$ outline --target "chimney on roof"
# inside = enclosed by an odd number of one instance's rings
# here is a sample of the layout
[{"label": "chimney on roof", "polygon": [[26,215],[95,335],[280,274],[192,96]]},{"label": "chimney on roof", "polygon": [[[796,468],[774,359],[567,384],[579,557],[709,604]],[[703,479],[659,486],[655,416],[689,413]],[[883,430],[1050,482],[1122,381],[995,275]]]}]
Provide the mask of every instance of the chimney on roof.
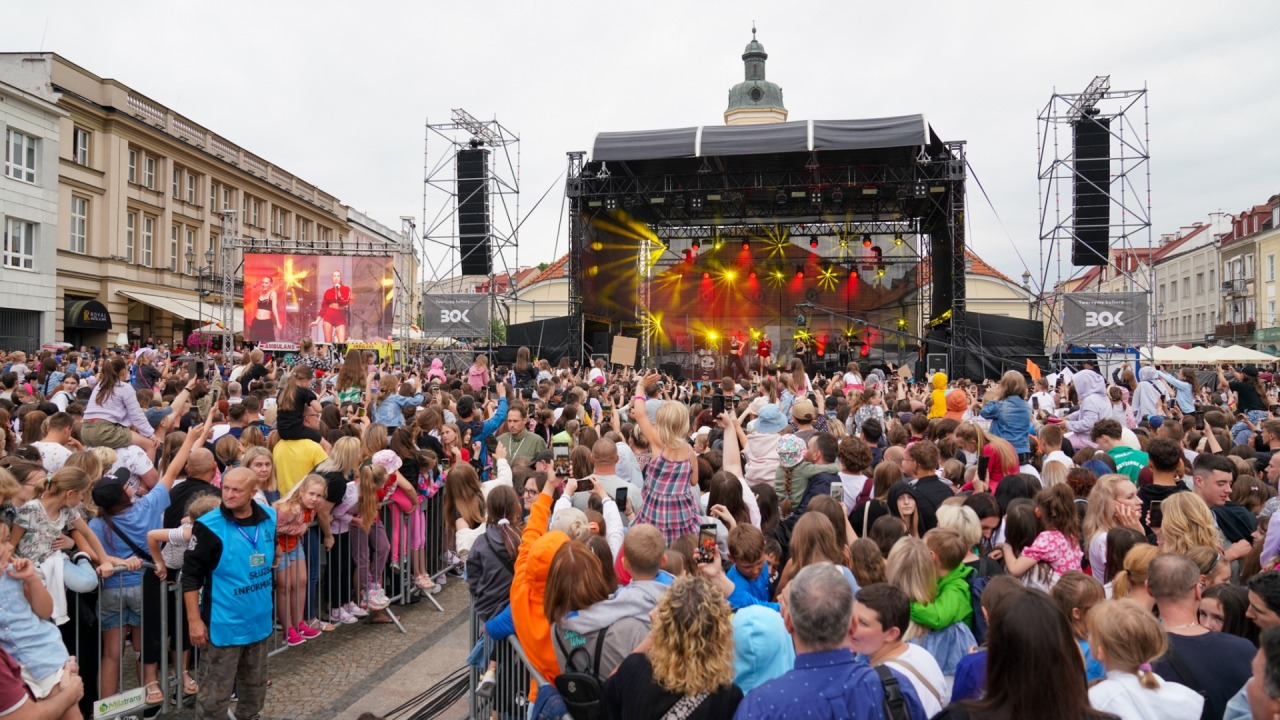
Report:
[{"label": "chimney on roof", "polygon": [[1178,233],[1165,233],[1160,236],[1159,246],[1164,247],[1178,238]]}]

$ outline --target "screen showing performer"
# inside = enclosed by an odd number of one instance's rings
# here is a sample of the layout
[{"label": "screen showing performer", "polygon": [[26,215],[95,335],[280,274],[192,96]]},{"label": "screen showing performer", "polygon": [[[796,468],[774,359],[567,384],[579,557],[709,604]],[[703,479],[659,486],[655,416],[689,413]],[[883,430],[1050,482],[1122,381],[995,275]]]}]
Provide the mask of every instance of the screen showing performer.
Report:
[{"label": "screen showing performer", "polygon": [[296,343],[307,337],[318,343],[342,343],[385,340],[393,333],[396,295],[395,263],[393,257],[372,257],[246,254],[244,265],[244,312],[245,338],[251,342],[280,341]]}]

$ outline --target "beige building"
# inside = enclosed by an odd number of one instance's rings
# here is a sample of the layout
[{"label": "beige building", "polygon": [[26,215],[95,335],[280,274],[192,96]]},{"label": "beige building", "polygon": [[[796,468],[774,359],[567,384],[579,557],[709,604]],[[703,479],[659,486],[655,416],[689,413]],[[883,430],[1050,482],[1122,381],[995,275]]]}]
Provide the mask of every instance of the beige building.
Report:
[{"label": "beige building", "polygon": [[787,120],[788,112],[784,106],[781,87],[766,79],[766,63],[768,56],[763,46],[756,38],[756,31],[753,25],[751,40],[745,48],[742,58],[744,65],[744,80],[731,88],[724,117],[725,125],[746,125],[780,123]]},{"label": "beige building", "polygon": [[[61,121],[58,165],[57,312],[56,337],[78,345],[109,345],[126,331],[131,341],[180,342],[193,328],[217,315],[211,304],[221,303],[220,211],[238,210],[238,235],[314,247],[339,249],[349,230],[344,207],[332,196],[116,80],[101,78],[54,53],[0,53],[0,79],[31,93],[56,92],[58,106],[69,113]],[[99,302],[108,316],[110,330],[72,310]],[[236,305],[241,305],[241,283],[235,282]]]},{"label": "beige building", "polygon": [[1258,293],[1256,304],[1258,309],[1257,325],[1255,331],[1255,339],[1258,348],[1273,353],[1280,344],[1280,313],[1277,312],[1280,292],[1277,288],[1280,284],[1276,268],[1280,254],[1280,196],[1273,196],[1269,202],[1270,208],[1269,226],[1259,232],[1257,239],[1257,250],[1260,263],[1259,281],[1256,285]]},{"label": "beige building", "polygon": [[567,316],[569,312],[569,286],[568,265],[569,255],[565,254],[541,271],[531,276],[517,288],[516,296],[509,309],[510,324],[514,324]]}]

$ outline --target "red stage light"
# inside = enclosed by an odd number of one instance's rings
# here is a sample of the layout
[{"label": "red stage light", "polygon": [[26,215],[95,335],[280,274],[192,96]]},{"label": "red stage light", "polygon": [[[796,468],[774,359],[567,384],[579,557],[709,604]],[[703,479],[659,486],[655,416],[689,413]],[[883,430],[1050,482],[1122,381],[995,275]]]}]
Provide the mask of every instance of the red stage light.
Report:
[{"label": "red stage light", "polygon": [[694,240],[691,245],[692,252],[697,253],[700,248],[700,243],[696,240]]},{"label": "red stage light", "polygon": [[754,270],[749,273],[749,279],[753,281],[757,280],[757,274]]},{"label": "red stage light", "polygon": [[[865,248],[870,248],[872,245],[872,238],[868,235],[864,235],[863,240],[863,244]],[[696,245],[695,248],[696,250]]]},{"label": "red stage light", "polygon": [[795,276],[797,279],[801,279],[804,277],[804,273],[803,269],[798,269]]},{"label": "red stage light", "polygon": [[861,356],[865,357],[869,356],[869,346],[865,344],[861,348]]},{"label": "red stage light", "polygon": [[812,236],[810,240],[810,248],[816,250],[819,246],[819,242],[817,236]]},{"label": "red stage light", "polygon": [[711,276],[709,272],[704,272],[702,276],[703,281],[704,280],[709,280]]},{"label": "red stage light", "polygon": [[746,251],[750,251],[750,244],[749,240],[743,239],[741,246],[742,250]]}]

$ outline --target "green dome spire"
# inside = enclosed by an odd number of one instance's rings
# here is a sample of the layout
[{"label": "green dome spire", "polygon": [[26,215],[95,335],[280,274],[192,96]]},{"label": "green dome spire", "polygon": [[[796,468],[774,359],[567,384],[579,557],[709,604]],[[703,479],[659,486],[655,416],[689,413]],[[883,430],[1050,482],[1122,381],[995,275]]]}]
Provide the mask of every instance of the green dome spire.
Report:
[{"label": "green dome spire", "polygon": [[768,56],[763,46],[756,37],[757,31],[753,23],[752,38],[745,48],[742,58],[744,65],[744,81],[731,87],[726,115],[727,122],[732,114],[739,114],[744,110],[767,110],[776,115],[780,113],[784,120],[786,112],[780,86],[766,80],[766,63]]}]

